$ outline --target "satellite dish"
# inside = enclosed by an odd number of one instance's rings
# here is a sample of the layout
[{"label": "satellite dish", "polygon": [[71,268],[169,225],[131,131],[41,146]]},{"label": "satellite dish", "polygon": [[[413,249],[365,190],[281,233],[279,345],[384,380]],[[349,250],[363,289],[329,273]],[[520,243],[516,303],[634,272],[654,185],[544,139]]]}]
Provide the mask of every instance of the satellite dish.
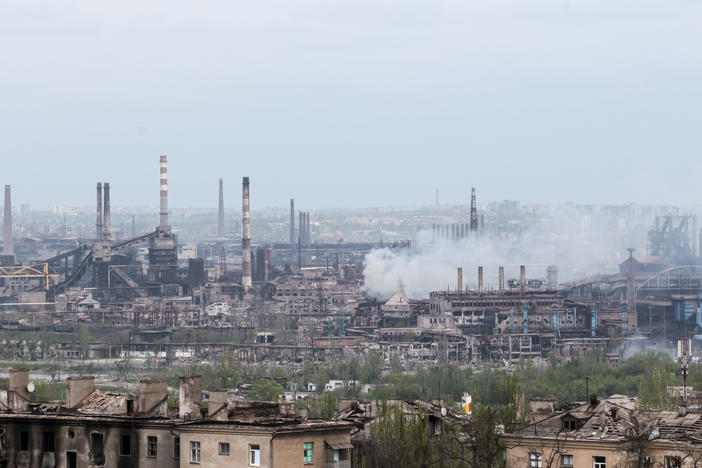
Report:
[{"label": "satellite dish", "polygon": [[27,384],[27,388],[28,392],[32,393],[35,389],[35,386],[32,381]]},{"label": "satellite dish", "polygon": [[442,407],[441,410],[441,414],[442,416],[446,416],[447,414],[447,409],[444,407]]}]

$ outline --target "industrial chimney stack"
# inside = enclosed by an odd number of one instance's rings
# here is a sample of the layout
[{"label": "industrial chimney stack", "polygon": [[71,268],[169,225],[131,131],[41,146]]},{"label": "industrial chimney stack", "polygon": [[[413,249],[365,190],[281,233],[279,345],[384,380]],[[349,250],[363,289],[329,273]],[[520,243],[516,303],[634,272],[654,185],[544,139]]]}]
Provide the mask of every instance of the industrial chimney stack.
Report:
[{"label": "industrial chimney stack", "polygon": [[471,188],[471,193],[470,218],[470,232],[477,232],[478,228],[478,219],[477,210],[476,193],[475,188]]},{"label": "industrial chimney stack", "polygon": [[4,200],[3,236],[4,238],[4,255],[14,255],[13,236],[12,214],[11,195],[11,185],[5,185]]},{"label": "industrial chimney stack", "polygon": [[223,180],[221,177],[219,180],[219,194],[218,217],[218,237],[223,239],[224,235],[225,228],[224,230],[224,208],[223,185]]},{"label": "industrial chimney stack", "polygon": [[169,230],[168,219],[168,194],[167,171],[167,155],[161,155],[160,158],[160,223],[159,227],[163,230]]},{"label": "industrial chimney stack", "polygon": [[111,224],[110,217],[110,188],[109,183],[105,182],[104,185],[104,205],[103,230],[103,239],[108,240],[112,240]]},{"label": "industrial chimney stack", "polygon": [[243,181],[242,214],[243,215],[242,222],[242,285],[245,291],[252,288],[251,254],[250,214],[249,183],[249,178],[244,176]]},{"label": "industrial chimney stack", "polygon": [[290,247],[293,248],[295,244],[295,218],[294,199],[290,198],[290,237],[289,239]]},{"label": "industrial chimney stack", "polygon": [[102,215],[103,217],[102,196],[103,198],[102,189],[102,183],[98,182],[97,185],[97,204],[96,235],[96,239],[101,240],[103,236],[103,222]]}]

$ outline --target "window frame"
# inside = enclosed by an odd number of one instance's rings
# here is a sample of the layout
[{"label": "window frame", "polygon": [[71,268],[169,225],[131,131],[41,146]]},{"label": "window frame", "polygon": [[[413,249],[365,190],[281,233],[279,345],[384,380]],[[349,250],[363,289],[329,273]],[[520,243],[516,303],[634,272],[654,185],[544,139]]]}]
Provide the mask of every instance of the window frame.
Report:
[{"label": "window frame", "polygon": [[[158,437],[153,435],[147,435],[147,458],[158,458]],[[153,452],[151,451],[153,447]]]},{"label": "window frame", "polygon": [[[573,468],[574,466],[574,456],[571,454],[561,454],[560,466],[563,468]],[[569,457],[570,459],[570,463],[563,462],[565,457]]]},{"label": "window frame", "polygon": [[[218,454],[221,456],[229,456],[230,454],[230,443],[228,442],[219,442],[218,445]],[[226,451],[223,450],[224,447],[226,447]]]},{"label": "window frame", "polygon": [[201,441],[190,441],[190,464],[201,464]]},{"label": "window frame", "polygon": [[173,458],[176,459],[180,460],[180,437],[178,436],[174,436],[173,445]]},{"label": "window frame", "polygon": [[[303,442],[303,463],[307,465],[314,463],[314,441],[309,441],[307,442]],[[309,450],[309,456],[307,455]]]},{"label": "window frame", "polygon": [[668,455],[667,454],[664,458],[664,468],[681,468],[682,466],[682,460],[680,456]]},{"label": "window frame", "polygon": [[541,453],[533,452],[529,452],[529,468],[542,468],[542,455]]},{"label": "window frame", "polygon": [[592,467],[595,468],[606,468],[606,457],[604,456],[593,456],[592,459]]},{"label": "window frame", "polygon": [[249,462],[248,466],[261,466],[261,448],[260,444],[249,444]]}]

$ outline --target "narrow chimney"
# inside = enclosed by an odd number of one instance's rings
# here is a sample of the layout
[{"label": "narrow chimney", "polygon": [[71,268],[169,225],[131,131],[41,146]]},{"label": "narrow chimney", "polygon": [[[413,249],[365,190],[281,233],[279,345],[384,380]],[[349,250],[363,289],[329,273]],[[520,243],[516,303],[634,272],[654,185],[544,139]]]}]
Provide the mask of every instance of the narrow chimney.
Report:
[{"label": "narrow chimney", "polygon": [[93,393],[95,389],[94,384],[94,376],[84,376],[82,377],[70,377],[66,379],[66,408],[74,408],[80,404],[86,397]]},{"label": "narrow chimney", "polygon": [[110,188],[109,183],[105,182],[104,185],[104,215],[103,219],[104,227],[103,233],[104,231],[103,239],[112,240],[111,223],[110,219],[111,215],[110,210]]},{"label": "narrow chimney", "polygon": [[142,414],[148,414],[152,416],[167,416],[167,403],[168,391],[166,379],[146,379],[139,382],[138,408],[138,412]]},{"label": "narrow chimney", "polygon": [[8,403],[9,409],[14,412],[25,412],[28,410],[30,397],[29,392],[27,387],[29,383],[29,370],[24,368],[20,369],[11,369],[9,372],[9,380]]},{"label": "narrow chimney", "polygon": [[249,182],[249,178],[244,176],[243,181],[242,214],[243,216],[242,223],[242,285],[245,291],[252,288],[251,255],[250,213]]},{"label": "narrow chimney", "polygon": [[300,270],[301,272],[302,267],[302,263],[301,244],[301,238],[302,237],[298,236],[298,270]]},{"label": "narrow chimney", "polygon": [[478,228],[478,219],[477,210],[476,193],[475,188],[472,188],[471,191],[470,217],[470,232],[477,232]]},{"label": "narrow chimney", "polygon": [[483,291],[483,266],[478,266],[478,291],[482,293]]},{"label": "narrow chimney", "polygon": [[3,220],[4,254],[7,255],[14,255],[13,236],[12,211],[11,198],[11,185],[5,185],[4,200],[4,216]]},{"label": "narrow chimney", "polygon": [[264,253],[264,276],[263,281],[270,281],[270,273],[273,267],[272,262],[272,248],[265,248]]},{"label": "narrow chimney", "polygon": [[163,230],[167,230],[169,226],[168,223],[168,194],[167,171],[167,155],[161,155],[160,158],[160,223],[159,227]]},{"label": "narrow chimney", "polygon": [[503,266],[499,266],[499,291],[504,291],[505,287],[504,276],[504,268]]},{"label": "narrow chimney", "polygon": [[201,419],[201,414],[200,410],[202,401],[201,386],[201,376],[180,376],[179,403],[179,415],[180,419],[185,419],[186,417],[190,419]]},{"label": "narrow chimney", "polygon": [[219,180],[219,193],[218,216],[218,237],[220,238],[224,237],[224,208],[223,185],[223,180],[221,177]]},{"label": "narrow chimney", "polygon": [[526,280],[525,265],[520,265],[520,291],[523,292],[526,290]]},{"label": "narrow chimney", "polygon": [[461,267],[458,267],[457,272],[457,292],[460,293],[462,292],[463,278],[463,272]]},{"label": "narrow chimney", "polygon": [[295,216],[294,199],[290,198],[290,237],[289,239],[290,247],[293,248],[295,243]]},{"label": "narrow chimney", "polygon": [[97,185],[97,209],[96,232],[96,239],[101,240],[103,236],[103,222],[102,215],[103,217],[102,196],[103,198],[102,191],[102,183],[98,182]]},{"label": "narrow chimney", "polygon": [[227,391],[222,389],[213,389],[209,390],[208,411],[208,418],[213,420],[222,421],[228,420],[228,406]]}]

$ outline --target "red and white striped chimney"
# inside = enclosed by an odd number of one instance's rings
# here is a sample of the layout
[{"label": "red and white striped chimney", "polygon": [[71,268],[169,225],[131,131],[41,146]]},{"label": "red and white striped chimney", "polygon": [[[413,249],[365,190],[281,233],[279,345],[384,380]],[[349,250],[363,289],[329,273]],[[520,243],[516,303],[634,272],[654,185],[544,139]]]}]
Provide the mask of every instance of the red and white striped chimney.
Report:
[{"label": "red and white striped chimney", "polygon": [[168,195],[167,172],[167,155],[161,155],[160,158],[160,229],[168,229]]},{"label": "red and white striped chimney", "polygon": [[242,214],[242,285],[245,291],[252,288],[251,254],[250,212],[249,183],[249,178],[244,176],[243,181]]}]

